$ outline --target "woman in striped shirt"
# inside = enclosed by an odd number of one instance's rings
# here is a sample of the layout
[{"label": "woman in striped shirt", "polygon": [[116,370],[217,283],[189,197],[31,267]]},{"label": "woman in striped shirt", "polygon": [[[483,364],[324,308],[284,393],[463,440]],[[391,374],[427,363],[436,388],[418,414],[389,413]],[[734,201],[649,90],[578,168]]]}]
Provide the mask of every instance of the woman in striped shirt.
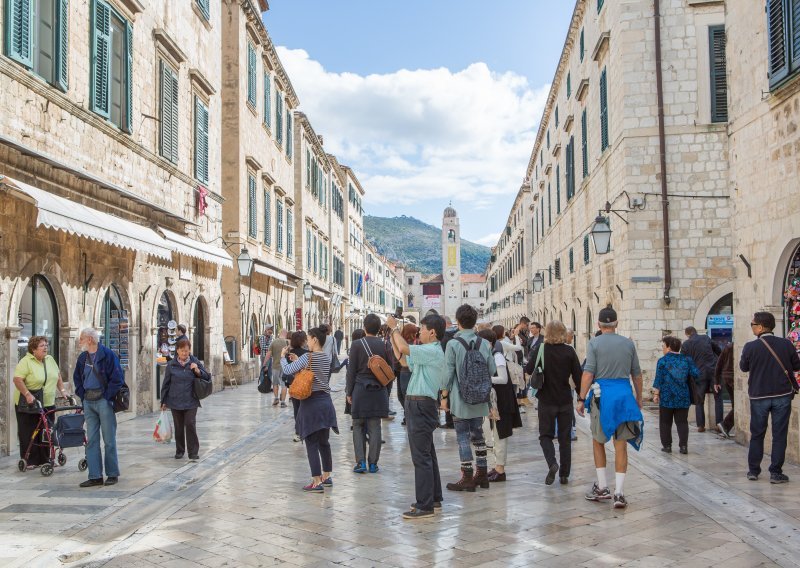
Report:
[{"label": "woman in striped shirt", "polygon": [[326,333],[317,327],[308,331],[308,345],[310,352],[299,357],[289,351],[288,347],[283,350],[281,358],[282,374],[293,375],[308,366],[313,373],[314,377],[311,396],[300,401],[296,419],[296,428],[300,437],[305,443],[308,459],[313,479],[311,483],[303,487],[305,491],[323,493],[325,486],[332,487],[332,455],[329,440],[330,428],[338,434],[335,409],[331,400],[329,380],[331,359],[322,351],[326,338]]}]

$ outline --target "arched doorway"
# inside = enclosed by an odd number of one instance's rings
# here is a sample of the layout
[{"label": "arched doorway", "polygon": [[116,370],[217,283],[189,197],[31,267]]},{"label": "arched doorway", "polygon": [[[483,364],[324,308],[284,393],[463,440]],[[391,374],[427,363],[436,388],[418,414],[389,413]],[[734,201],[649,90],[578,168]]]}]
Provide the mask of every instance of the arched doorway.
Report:
[{"label": "arched doorway", "polygon": [[[169,345],[169,336],[168,323],[176,319],[176,315],[173,301],[168,291],[165,290],[160,297],[157,309],[156,318],[157,335],[156,356],[164,356],[168,358],[174,355],[174,345]],[[155,401],[160,400],[161,381],[166,363],[156,363],[154,398]]]},{"label": "arched doorway", "polygon": [[30,337],[38,335],[46,337],[49,343],[49,353],[59,362],[59,316],[55,297],[51,287],[44,277],[38,274],[32,277],[25,289],[22,296],[18,313],[18,323],[22,328],[18,342],[18,354],[21,359],[27,352],[27,342]]},{"label": "arched doorway", "polygon": [[255,315],[253,315],[250,320],[248,335],[249,347],[248,351],[250,359],[257,356],[255,352],[256,345],[258,344],[258,335],[259,337],[257,319]]},{"label": "arched doorway", "polygon": [[206,320],[205,309],[202,297],[199,297],[195,303],[193,318],[193,326],[192,349],[194,354],[206,364],[208,363],[208,355],[206,352],[206,339],[205,335],[206,329]]},{"label": "arched doorway", "polygon": [[101,309],[100,325],[103,327],[103,341],[106,346],[110,346],[110,337],[113,318],[119,318],[124,307],[120,294],[115,285],[111,284],[108,289],[104,297]]},{"label": "arched doorway", "polygon": [[718,300],[710,309],[707,315],[706,325],[709,336],[714,341],[723,347],[733,340],[733,329],[734,325],[733,312],[733,293],[729,293]]}]

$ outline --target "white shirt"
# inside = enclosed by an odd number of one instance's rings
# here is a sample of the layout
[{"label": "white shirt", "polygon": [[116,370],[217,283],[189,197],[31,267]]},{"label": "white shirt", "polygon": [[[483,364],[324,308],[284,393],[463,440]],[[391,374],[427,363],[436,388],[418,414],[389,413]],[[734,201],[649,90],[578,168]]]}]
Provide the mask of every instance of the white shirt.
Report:
[{"label": "white shirt", "polygon": [[509,377],[506,364],[506,360],[503,354],[499,353],[494,353],[494,357],[497,368],[497,375],[492,377],[492,384],[507,384],[509,381]]}]

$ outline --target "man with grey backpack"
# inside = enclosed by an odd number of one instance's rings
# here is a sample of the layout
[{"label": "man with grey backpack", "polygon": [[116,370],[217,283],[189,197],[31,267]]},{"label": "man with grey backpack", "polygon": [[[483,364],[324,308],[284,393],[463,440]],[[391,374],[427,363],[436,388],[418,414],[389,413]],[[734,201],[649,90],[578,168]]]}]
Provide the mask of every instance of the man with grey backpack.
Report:
[{"label": "man with grey backpack", "polygon": [[[489,398],[492,387],[491,378],[497,371],[489,342],[478,337],[474,330],[478,315],[474,307],[466,304],[459,307],[456,312],[458,331],[453,339],[448,342],[445,353],[445,388],[442,392],[442,408],[452,413],[457,436],[462,475],[459,481],[447,484],[447,490],[475,492],[476,487],[489,488],[487,473],[487,453],[483,429],[483,420],[489,413]],[[473,468],[473,445],[475,452],[475,468]]]}]

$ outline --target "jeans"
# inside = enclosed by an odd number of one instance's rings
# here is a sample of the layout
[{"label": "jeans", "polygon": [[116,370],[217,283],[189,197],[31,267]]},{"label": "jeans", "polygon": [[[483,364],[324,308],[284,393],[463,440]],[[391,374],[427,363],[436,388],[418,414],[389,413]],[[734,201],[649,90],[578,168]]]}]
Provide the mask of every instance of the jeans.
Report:
[{"label": "jeans", "polygon": [[407,432],[415,477],[415,503],[419,510],[428,511],[433,511],[433,503],[437,501],[442,502],[442,489],[437,456],[434,445],[433,434],[439,425],[439,414],[437,401],[432,399],[416,400],[406,400],[405,413],[407,424]]},{"label": "jeans", "polygon": [[549,466],[556,463],[554,441],[556,426],[558,427],[559,456],[560,462],[559,476],[568,477],[571,471],[571,431],[574,410],[572,404],[560,405],[549,405],[540,403],[538,412],[539,422],[539,441],[546,461]]},{"label": "jeans", "polygon": [[171,409],[175,428],[176,455],[178,454],[183,455],[188,446],[188,454],[190,458],[199,456],[199,442],[196,429],[196,422],[197,408],[183,410]]},{"label": "jeans", "polygon": [[484,418],[480,417],[465,419],[453,417],[459,449],[459,454],[462,467],[472,467],[473,455],[471,445],[475,447],[475,458],[477,467],[487,468],[487,453],[482,425]]},{"label": "jeans", "polygon": [[325,428],[312,433],[304,439],[307,455],[312,477],[317,477],[321,476],[323,471],[329,474],[332,470],[332,454],[329,440],[330,428]]},{"label": "jeans", "polygon": [[[357,418],[352,420],[353,426],[353,441],[356,460],[358,463],[365,461],[366,451],[367,437],[369,437],[369,464],[377,464],[379,459],[382,443],[381,422],[381,418]],[[366,434],[364,427],[366,424]]]},{"label": "jeans", "polygon": [[672,436],[672,429],[673,419],[677,429],[680,447],[687,446],[689,433],[688,418],[688,408],[671,408],[659,407],[659,428],[662,447],[671,447],[673,439]]},{"label": "jeans", "polygon": [[730,400],[731,404],[731,409],[724,419],[722,425],[725,431],[730,431],[734,426],[734,412],[735,408],[734,391],[733,385],[726,384],[725,387],[729,395]]},{"label": "jeans", "polygon": [[[119,471],[116,440],[116,432],[117,426],[116,417],[111,403],[104,398],[96,401],[83,400],[83,406],[87,435],[86,457],[88,464],[88,479],[103,479],[103,464],[105,464],[105,474],[109,477],[119,477]],[[104,445],[105,461],[103,462],[100,445],[100,439],[101,433]]]},{"label": "jeans", "polygon": [[788,395],[780,397],[750,400],[751,419],[750,424],[751,437],[748,456],[749,472],[757,474],[761,473],[761,463],[764,451],[764,440],[767,429],[769,415],[772,414],[772,440],[771,463],[768,470],[772,474],[781,474],[785,458],[789,420],[791,412],[792,396]]},{"label": "jeans", "polygon": [[397,397],[400,404],[405,409],[405,397],[408,385],[410,381],[411,375],[411,371],[404,367],[400,372],[398,376],[397,383],[398,386],[397,391]]},{"label": "jeans", "polygon": [[[703,401],[702,404],[695,404],[696,420],[697,427],[706,427],[705,406],[705,398],[710,386],[714,381],[709,377],[704,377],[696,381],[696,398]],[[713,425],[721,423],[723,419],[723,402],[721,392],[713,393],[715,408],[715,420]]]}]

